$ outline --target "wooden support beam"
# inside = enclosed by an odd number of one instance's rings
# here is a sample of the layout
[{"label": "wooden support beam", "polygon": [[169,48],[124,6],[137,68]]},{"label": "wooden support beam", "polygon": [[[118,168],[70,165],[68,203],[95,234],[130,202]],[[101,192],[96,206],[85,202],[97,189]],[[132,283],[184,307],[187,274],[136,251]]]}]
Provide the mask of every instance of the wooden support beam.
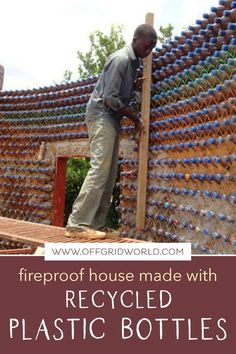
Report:
[{"label": "wooden support beam", "polygon": [[[138,231],[144,230],[145,224],[146,202],[147,175],[148,156],[149,142],[149,132],[150,110],[150,99],[151,83],[152,61],[152,52],[148,57],[143,60],[144,65],[143,70],[143,75],[145,78],[144,82],[143,80],[142,93],[141,118],[143,119],[145,126],[145,133],[141,134],[139,146],[139,157],[138,180],[137,200],[136,221],[136,227]],[[154,14],[150,13],[147,13],[145,19],[145,23],[149,25],[153,26],[154,22]]]},{"label": "wooden support beam", "polygon": [[67,162],[67,158],[61,157],[60,156],[57,160],[56,165],[56,172],[54,189],[53,208],[53,220],[52,224],[55,226],[63,226],[64,218],[65,197],[66,181]]}]

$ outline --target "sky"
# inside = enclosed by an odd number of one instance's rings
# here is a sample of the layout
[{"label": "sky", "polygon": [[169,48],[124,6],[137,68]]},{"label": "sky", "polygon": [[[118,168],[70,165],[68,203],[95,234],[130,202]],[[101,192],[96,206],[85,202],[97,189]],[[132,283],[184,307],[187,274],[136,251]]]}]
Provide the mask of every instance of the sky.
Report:
[{"label": "sky", "polygon": [[179,35],[184,28],[195,24],[195,19],[201,19],[203,13],[209,13],[211,7],[219,5],[217,0],[98,0],[0,0],[0,64],[4,66],[5,70],[3,90],[29,89],[58,84],[63,81],[65,69],[73,72],[72,80],[78,79],[77,68],[78,63],[77,50],[88,51],[90,42],[88,38],[90,33],[98,29],[108,34],[111,24],[124,25],[124,36],[127,43],[131,42],[134,29],[145,20],[145,14],[149,12],[154,13],[154,27],[157,29],[170,23],[174,26],[174,35]]}]

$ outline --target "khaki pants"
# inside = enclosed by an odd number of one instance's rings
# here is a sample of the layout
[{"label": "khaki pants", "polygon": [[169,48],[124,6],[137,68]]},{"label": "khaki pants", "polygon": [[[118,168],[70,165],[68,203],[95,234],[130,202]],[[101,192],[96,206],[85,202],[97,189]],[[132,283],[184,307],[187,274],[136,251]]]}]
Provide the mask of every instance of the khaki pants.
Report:
[{"label": "khaki pants", "polygon": [[86,122],[88,129],[91,159],[90,161],[91,167],[85,179],[79,194],[76,199],[73,205],[72,212],[69,217],[67,225],[67,229],[74,229],[86,227],[97,229],[105,225],[106,221],[106,216],[110,206],[111,198],[117,175],[119,140],[119,134],[110,120],[100,116],[98,119]]}]

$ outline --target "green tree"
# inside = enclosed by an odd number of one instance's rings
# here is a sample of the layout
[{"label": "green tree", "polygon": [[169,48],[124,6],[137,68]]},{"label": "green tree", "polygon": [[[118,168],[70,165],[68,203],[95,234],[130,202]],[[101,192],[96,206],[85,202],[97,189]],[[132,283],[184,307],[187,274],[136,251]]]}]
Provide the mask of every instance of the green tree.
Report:
[{"label": "green tree", "polygon": [[81,188],[84,180],[88,171],[90,166],[89,159],[85,158],[81,158],[79,159],[75,158],[71,158],[68,160],[67,167],[66,189],[65,204],[64,223],[66,224],[68,218],[72,208],[73,203]]},{"label": "green tree", "polygon": [[72,71],[68,69],[68,71],[67,69],[64,73],[64,80],[61,82],[66,83],[72,80],[73,71],[72,73]]},{"label": "green tree", "polygon": [[90,42],[90,50],[84,54],[82,51],[78,51],[77,53],[79,61],[78,71],[81,78],[87,77],[93,75],[98,75],[102,70],[105,63],[107,57],[112,53],[121,48],[125,46],[125,41],[123,37],[123,33],[124,27],[120,25],[112,25],[110,29],[110,33],[108,35],[98,30],[90,34],[89,38]]},{"label": "green tree", "polygon": [[165,26],[160,26],[159,30],[161,34],[162,35],[158,35],[158,42],[159,42],[163,44],[167,44],[170,39],[171,41],[174,27],[170,24],[167,25],[169,26],[163,27]]}]

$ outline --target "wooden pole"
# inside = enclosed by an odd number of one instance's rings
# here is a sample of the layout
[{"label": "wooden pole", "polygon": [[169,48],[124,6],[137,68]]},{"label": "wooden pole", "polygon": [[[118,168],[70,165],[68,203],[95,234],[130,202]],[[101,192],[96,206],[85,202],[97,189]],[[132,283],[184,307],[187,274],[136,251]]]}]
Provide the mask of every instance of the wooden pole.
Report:
[{"label": "wooden pole", "polygon": [[59,157],[56,162],[56,172],[54,189],[53,206],[53,216],[52,225],[57,226],[63,226],[64,218],[65,193],[66,185],[66,180],[67,162],[67,158],[61,157]]},{"label": "wooden pole", "polygon": [[[143,119],[145,126],[145,133],[141,134],[139,146],[139,158],[138,179],[137,200],[136,223],[136,227],[137,231],[143,230],[145,226],[146,200],[147,176],[148,155],[149,143],[149,132],[150,110],[150,99],[151,83],[152,61],[152,52],[148,57],[144,59],[143,64],[143,76],[146,79],[143,81],[142,90],[141,117]],[[154,22],[154,14],[151,13],[147,13],[145,19],[145,23],[149,25],[153,26]]]}]

